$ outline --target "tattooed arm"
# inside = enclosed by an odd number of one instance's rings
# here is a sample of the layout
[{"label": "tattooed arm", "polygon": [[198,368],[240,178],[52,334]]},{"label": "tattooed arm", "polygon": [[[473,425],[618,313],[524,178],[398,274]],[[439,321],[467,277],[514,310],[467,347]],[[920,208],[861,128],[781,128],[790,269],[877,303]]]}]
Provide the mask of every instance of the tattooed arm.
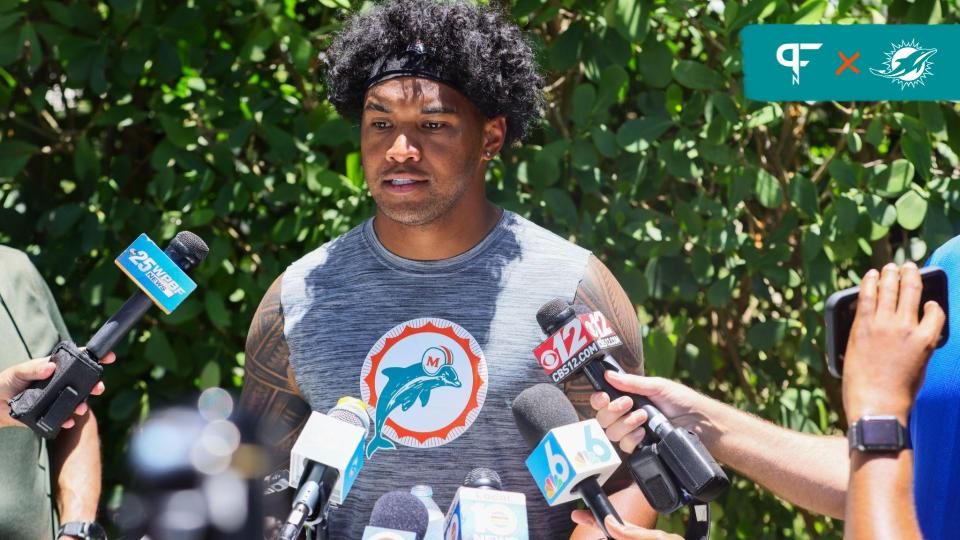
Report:
[{"label": "tattooed arm", "polygon": [[[284,322],[280,298],[282,275],[273,283],[264,296],[253,318],[246,341],[245,374],[240,403],[241,410],[257,423],[261,440],[268,450],[269,472],[288,468],[290,451],[311,412],[310,407],[301,395],[289,363],[289,352],[283,331]],[[265,510],[267,516],[283,520],[290,509],[289,501],[285,497],[275,496],[276,505],[269,505]]]},{"label": "tattooed arm", "polygon": [[[574,304],[582,304],[595,311],[599,311],[605,315],[624,345],[612,351],[612,355],[627,373],[644,375],[644,360],[640,330],[635,307],[618,281],[600,260],[591,255],[583,278],[577,289]],[[634,484],[632,477],[625,466],[621,466],[605,485],[605,491],[623,490],[610,498],[623,520],[647,527],[652,527],[656,520],[656,514]],[[582,373],[566,381],[564,388],[566,395],[574,405],[581,418],[592,418],[597,414],[590,402],[591,395],[596,392]],[[574,532],[572,539],[597,539],[597,531],[581,525]]]}]

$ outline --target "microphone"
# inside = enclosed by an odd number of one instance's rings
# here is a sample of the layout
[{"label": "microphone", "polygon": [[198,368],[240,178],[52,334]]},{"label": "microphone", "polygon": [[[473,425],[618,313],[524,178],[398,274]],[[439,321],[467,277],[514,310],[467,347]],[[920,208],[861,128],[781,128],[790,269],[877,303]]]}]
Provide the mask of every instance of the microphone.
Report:
[{"label": "microphone", "polygon": [[142,289],[127,300],[123,305],[94,335],[88,342],[84,351],[69,341],[59,342],[51,353],[51,361],[57,365],[56,370],[51,378],[36,382],[9,401],[11,416],[29,427],[39,435],[47,439],[56,438],[64,421],[72,415],[77,405],[84,401],[101,377],[103,369],[99,362],[134,325],[155,302],[168,315],[197,287],[187,274],[207,256],[209,249],[202,239],[189,231],[180,231],[163,252],[143,233],[114,262]]},{"label": "microphone", "polygon": [[429,523],[429,514],[424,504],[415,496],[403,489],[386,493],[377,500],[372,510],[369,523],[364,531],[363,540],[424,540]]},{"label": "microphone", "polygon": [[528,540],[528,529],[526,511],[525,494],[502,491],[502,482],[496,471],[488,468],[474,468],[465,478],[463,487],[458,488],[445,520],[444,529],[444,540],[488,539],[493,540]]},{"label": "microphone", "polygon": [[622,521],[601,487],[619,466],[620,460],[596,419],[579,421],[576,411],[563,392],[552,385],[538,384],[523,391],[513,402],[512,410],[519,431],[533,451],[525,463],[548,504],[552,506],[582,498],[604,533],[610,537],[603,524],[609,514]]},{"label": "microphone", "polygon": [[[630,468],[636,482],[654,509],[665,514],[675,511],[690,497],[705,502],[714,501],[729,485],[729,479],[696,435],[688,430],[675,428],[671,423],[646,396],[631,395],[634,405],[632,410],[643,409],[648,415],[648,429],[642,444],[629,458]],[[605,392],[614,400],[625,395],[606,381],[604,371],[611,370],[623,373],[622,367],[607,351],[623,344],[603,314],[581,305],[572,305],[560,297],[543,304],[537,314],[537,321],[548,338],[533,351],[539,363],[556,384],[562,383],[581,370],[594,388]],[[678,483],[686,493],[677,488]]]},{"label": "microphone", "polygon": [[346,497],[362,466],[364,445],[370,423],[365,404],[354,398],[346,397],[340,399],[335,407],[326,415],[314,411],[301,432],[291,451],[289,485],[298,489],[290,512],[278,538],[282,540],[295,540],[306,523],[314,523],[325,516],[329,504],[340,505]]}]

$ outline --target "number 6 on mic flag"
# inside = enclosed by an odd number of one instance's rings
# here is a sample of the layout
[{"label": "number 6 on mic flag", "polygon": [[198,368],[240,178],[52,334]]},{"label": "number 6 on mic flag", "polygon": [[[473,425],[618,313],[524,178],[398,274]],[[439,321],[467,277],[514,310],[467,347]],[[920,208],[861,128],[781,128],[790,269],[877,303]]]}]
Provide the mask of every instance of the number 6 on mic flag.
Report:
[{"label": "number 6 on mic flag", "polygon": [[583,496],[574,490],[582,480],[591,477],[597,477],[597,481],[601,486],[611,476],[621,462],[613,447],[604,434],[602,428],[594,418],[582,422],[566,425],[550,430],[526,461],[526,465],[547,502],[551,506],[575,500]]}]

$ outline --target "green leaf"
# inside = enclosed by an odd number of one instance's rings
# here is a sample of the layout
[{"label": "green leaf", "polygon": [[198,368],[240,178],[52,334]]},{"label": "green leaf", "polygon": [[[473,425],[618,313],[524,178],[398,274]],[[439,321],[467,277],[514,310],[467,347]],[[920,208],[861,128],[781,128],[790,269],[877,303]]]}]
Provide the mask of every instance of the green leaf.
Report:
[{"label": "green leaf", "polygon": [[677,62],[673,70],[674,78],[683,86],[696,90],[710,90],[720,88],[724,83],[723,78],[715,71],[703,64],[698,62],[687,60],[682,60]]},{"label": "green leaf", "polygon": [[927,200],[916,192],[912,190],[907,192],[898,199],[896,203],[897,221],[902,228],[909,230],[914,230],[920,227],[923,222],[927,212],[928,204]]},{"label": "green leaf", "polygon": [[787,321],[780,319],[772,319],[754,324],[747,330],[746,341],[757,350],[768,352],[768,353],[781,343],[786,335],[787,329]]},{"label": "green leaf", "polygon": [[615,158],[619,153],[619,148],[617,142],[617,136],[608,129],[606,125],[595,125],[591,127],[591,137],[597,149],[604,157],[611,158]]},{"label": "green leaf", "polygon": [[673,375],[676,362],[677,351],[676,347],[667,334],[658,329],[652,329],[644,340],[645,362],[645,375],[665,377],[669,378]]},{"label": "green leaf", "polygon": [[219,328],[225,330],[229,328],[231,316],[226,307],[223,296],[218,292],[214,290],[207,290],[204,296],[204,301],[205,311],[211,322]]},{"label": "green leaf", "polygon": [[780,206],[782,202],[783,194],[781,184],[774,176],[764,169],[757,169],[757,174],[755,186],[755,191],[757,199],[765,208],[776,208]]},{"label": "green leaf", "polygon": [[543,200],[550,213],[554,215],[564,222],[570,224],[576,224],[577,220],[577,209],[570,197],[569,193],[564,190],[553,188],[549,188],[543,191]]},{"label": "green leaf", "polygon": [[34,146],[30,144],[16,140],[6,140],[0,143],[0,178],[11,178],[16,176],[26,165],[38,149]]},{"label": "green leaf", "polygon": [[647,32],[648,16],[646,4],[632,0],[609,0],[605,12],[605,19],[629,42],[642,42]]},{"label": "green leaf", "polygon": [[875,168],[873,176],[870,183],[873,190],[879,195],[886,197],[896,197],[900,195],[908,189],[913,180],[915,171],[914,166],[911,162],[905,159],[896,159],[889,167],[881,165]]},{"label": "green leaf", "polygon": [[620,146],[628,152],[636,153],[644,150],[654,141],[662,135],[670,126],[672,122],[668,119],[663,117],[646,117],[630,120],[621,125],[617,133],[617,141]]},{"label": "green leaf", "polygon": [[932,149],[929,140],[925,137],[921,140],[916,139],[908,134],[901,139],[901,145],[903,153],[907,160],[916,167],[917,171],[926,180],[931,179],[932,157]]},{"label": "green leaf", "polygon": [[794,24],[816,24],[820,23],[826,11],[827,5],[827,0],[808,0],[801,5],[790,21]]},{"label": "green leaf", "polygon": [[171,371],[177,371],[178,360],[173,348],[165,333],[159,329],[155,329],[150,331],[150,337],[147,341],[146,346],[144,351],[146,359],[155,365],[159,366]]},{"label": "green leaf", "polygon": [[560,34],[550,46],[548,56],[550,68],[555,71],[566,71],[576,64],[581,51],[582,43],[586,28],[584,21],[577,21],[569,26],[564,32]]},{"label": "green leaf", "polygon": [[637,68],[642,81],[655,88],[665,88],[673,78],[671,68],[673,61],[673,56],[669,48],[662,42],[656,40],[656,34],[651,34],[646,40],[638,57]]},{"label": "green leaf", "polygon": [[99,157],[94,149],[86,137],[81,137],[77,142],[74,153],[74,171],[78,180],[93,181],[97,180],[100,175],[100,164]]},{"label": "green leaf", "polygon": [[789,182],[790,198],[792,205],[802,212],[807,218],[813,218],[817,216],[818,212],[818,203],[816,186],[807,178],[798,174],[791,178]]},{"label": "green leaf", "polygon": [[575,124],[580,125],[587,123],[596,100],[596,89],[592,84],[584,83],[577,86],[574,92],[573,101],[573,108],[571,112],[571,118]]}]

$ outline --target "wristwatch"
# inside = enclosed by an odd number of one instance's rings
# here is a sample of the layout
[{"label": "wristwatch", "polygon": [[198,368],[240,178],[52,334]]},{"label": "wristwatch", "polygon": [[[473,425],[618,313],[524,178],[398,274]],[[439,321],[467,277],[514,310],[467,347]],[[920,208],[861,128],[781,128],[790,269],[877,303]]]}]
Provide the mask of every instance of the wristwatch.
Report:
[{"label": "wristwatch", "polygon": [[850,451],[857,450],[870,453],[881,452],[898,452],[904,449],[912,448],[909,432],[900,422],[897,417],[890,415],[865,415],[851,425],[848,431],[848,437]]},{"label": "wristwatch", "polygon": [[69,522],[62,525],[58,531],[58,538],[64,536],[72,536],[83,539],[98,540],[107,540],[106,533],[102,526],[95,522],[91,521],[89,522]]}]

